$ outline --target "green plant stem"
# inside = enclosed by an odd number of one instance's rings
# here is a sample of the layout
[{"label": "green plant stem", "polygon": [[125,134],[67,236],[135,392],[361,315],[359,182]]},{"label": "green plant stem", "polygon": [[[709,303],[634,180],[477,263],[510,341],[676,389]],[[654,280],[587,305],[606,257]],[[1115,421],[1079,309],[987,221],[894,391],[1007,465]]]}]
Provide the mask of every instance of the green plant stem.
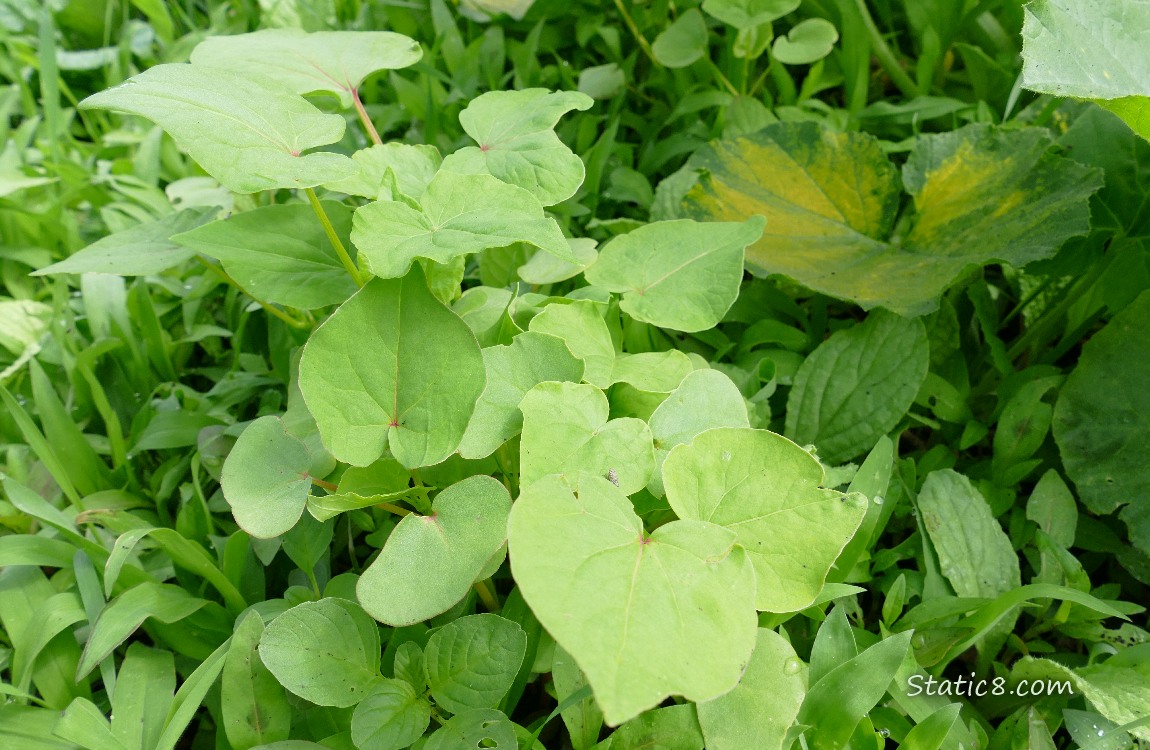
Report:
[{"label": "green plant stem", "polygon": [[337,492],[339,487],[335,484],[310,475],[309,478],[313,484],[329,492]]},{"label": "green plant stem", "polygon": [[865,0],[855,0],[855,7],[870,37],[874,52],[880,63],[891,79],[903,94],[909,98],[914,98],[920,95],[917,85],[902,68],[894,53],[886,43],[866,6]]},{"label": "green plant stem", "polygon": [[301,329],[309,327],[306,322],[296,319],[280,309],[253,296],[223,269],[207,260],[198,254],[195,259],[202,265],[216,274],[224,281],[252,299],[267,312],[292,327]]},{"label": "green plant stem", "polygon": [[353,87],[351,91],[354,106],[359,117],[373,144],[378,145],[382,144],[381,138],[373,123],[367,113],[359,95],[357,88]]},{"label": "green plant stem", "polygon": [[732,83],[712,59],[706,56],[706,59],[716,77],[731,94],[736,97],[740,96],[740,92]]},{"label": "green plant stem", "polygon": [[376,507],[402,517],[410,514],[413,511],[394,504],[385,502],[375,504]]},{"label": "green plant stem", "polygon": [[348,253],[321,204],[313,188],[304,189],[311,205],[322,225],[328,238],[341,262],[359,288],[365,285],[365,280],[362,274]]},{"label": "green plant stem", "polygon": [[486,581],[480,580],[474,584],[475,589],[479,597],[483,602],[485,607],[491,612],[498,612],[500,608],[499,603],[494,593],[488,585]]},{"label": "green plant stem", "polygon": [[656,59],[651,45],[638,28],[630,14],[626,8],[622,0],[614,0],[614,3],[628,28],[645,54],[654,65],[660,65]]}]

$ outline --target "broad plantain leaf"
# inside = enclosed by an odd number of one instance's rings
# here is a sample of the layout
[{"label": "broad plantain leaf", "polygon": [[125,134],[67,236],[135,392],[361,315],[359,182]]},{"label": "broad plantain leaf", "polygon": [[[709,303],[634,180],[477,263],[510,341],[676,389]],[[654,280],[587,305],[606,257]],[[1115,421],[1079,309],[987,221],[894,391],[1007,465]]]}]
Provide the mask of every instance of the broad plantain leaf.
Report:
[{"label": "broad plantain leaf", "polygon": [[898,175],[873,136],[860,133],[834,133],[812,123],[778,123],[751,134],[717,141],[699,150],[685,168],[699,172],[699,180],[684,198],[685,215],[708,220],[744,220],[759,213],[768,219],[762,239],[747,250],[747,266],[757,274],[784,274],[817,291],[857,303],[868,309],[878,306],[906,315],[919,315],[936,309],[939,297],[966,269],[1001,260],[1016,266],[1051,256],[1068,237],[1085,233],[1089,225],[1088,197],[1101,186],[1101,173],[1049,152],[1050,138],[1041,129],[1005,130],[975,124],[952,132],[919,137],[903,171],[903,182],[914,199],[915,213],[909,229],[902,237],[891,237],[901,192]]},{"label": "broad plantain leaf", "polygon": [[605,478],[587,477],[576,495],[560,477],[549,476],[525,488],[513,507],[508,530],[512,572],[528,604],[550,634],[574,658],[587,677],[609,725],[618,725],[676,693],[698,702],[713,699],[734,688],[755,645],[754,571],[732,531],[702,521],[672,521],[647,535],[626,496]]},{"label": "broad plantain leaf", "polygon": [[688,332],[703,331],[717,325],[737,298],[743,273],[744,249],[761,235],[764,222],[760,216],[741,223],[702,223],[686,220],[659,222],[645,225],[608,243],[602,248],[596,262],[585,271],[586,278],[592,284],[622,295],[621,309],[636,319],[661,327]]},{"label": "broad plantain leaf", "polygon": [[182,64],[160,64],[136,75],[119,85],[88,97],[79,104],[80,109],[109,109],[143,116],[158,124],[213,177],[230,190],[241,194],[273,189],[311,187],[352,175],[356,167],[348,157],[333,153],[302,154],[305,150],[337,142],[346,130],[343,116],[324,113],[300,96],[271,82],[256,80],[232,71]]},{"label": "broad plantain leaf", "polygon": [[437,630],[429,639],[424,654],[424,663],[428,686],[438,705],[455,714],[474,709],[494,708],[511,687],[525,656],[527,645],[527,635],[516,622],[493,614],[481,614],[459,618]]},{"label": "broad plantain leaf", "polygon": [[312,482],[308,472],[312,457],[306,446],[287,431],[282,420],[275,416],[264,416],[250,423],[241,434],[225,461],[222,471],[221,488],[239,526],[254,537],[265,539],[277,537],[291,529],[299,519],[306,505]]},{"label": "broad plantain leaf", "polygon": [[755,569],[757,586],[756,605],[760,611],[789,612],[806,608],[817,598],[832,564],[859,526],[866,511],[866,498],[821,488],[824,477],[822,467],[814,457],[784,437],[768,431],[745,428],[714,428],[698,434],[691,442],[672,449],[663,466],[663,479],[669,504],[680,518],[713,523],[733,530]]},{"label": "broad plantain leaf", "polygon": [[457,449],[485,382],[482,354],[473,334],[463,321],[434,298],[426,286],[422,272],[417,267],[401,279],[372,279],[314,332],[304,348],[300,363],[300,388],[329,451],[340,460],[361,467],[374,462],[387,448],[407,469],[439,463]]},{"label": "broad plantain leaf", "polygon": [[412,513],[403,518],[389,536],[380,554],[359,579],[356,587],[357,597],[366,611],[380,622],[397,627],[415,624],[445,612],[463,598],[489,562],[502,548],[506,540],[506,524],[512,501],[506,488],[494,478],[480,475],[470,477],[449,487],[436,496],[429,517]]}]

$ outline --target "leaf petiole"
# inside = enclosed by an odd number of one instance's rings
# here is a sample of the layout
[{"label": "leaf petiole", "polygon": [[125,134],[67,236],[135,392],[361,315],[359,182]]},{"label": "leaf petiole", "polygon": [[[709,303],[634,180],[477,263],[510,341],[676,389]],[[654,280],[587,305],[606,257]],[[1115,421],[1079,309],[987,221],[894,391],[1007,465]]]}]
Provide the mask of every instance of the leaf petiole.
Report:
[{"label": "leaf petiole", "polygon": [[305,188],[308,200],[320,221],[329,240],[339,259],[352,278],[359,287],[363,287],[366,280],[348,253],[321,204],[313,188]]}]

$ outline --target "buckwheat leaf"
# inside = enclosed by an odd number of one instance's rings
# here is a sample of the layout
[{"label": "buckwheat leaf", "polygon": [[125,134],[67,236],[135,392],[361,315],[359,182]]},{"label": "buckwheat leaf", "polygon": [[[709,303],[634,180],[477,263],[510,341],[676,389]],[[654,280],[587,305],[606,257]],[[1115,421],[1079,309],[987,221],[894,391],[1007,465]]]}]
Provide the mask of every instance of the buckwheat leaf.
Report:
[{"label": "buckwheat leaf", "polygon": [[378,71],[409,67],[421,58],[422,50],[416,41],[401,34],[384,31],[324,31],[308,33],[298,29],[265,29],[251,33],[208,37],[192,51],[191,62],[196,65],[245,71],[246,75],[271,79],[300,94],[324,91],[336,95],[345,109],[353,104],[352,92],[370,75]]},{"label": "buckwheat leaf", "polygon": [[418,266],[401,279],[373,279],[315,331],[304,348],[299,367],[299,382],[304,399],[318,426],[326,448],[338,459],[357,466],[367,466],[389,450],[405,468],[435,465],[456,451],[485,382],[482,354],[473,334],[462,320],[434,298]]},{"label": "buckwheat leaf", "polygon": [[690,372],[678,386],[655,410],[649,420],[655,451],[656,468],[647,487],[658,497],[664,496],[663,466],[667,456],[675,446],[688,442],[705,430],[717,427],[750,427],[746,402],[735,384],[722,372],[710,368]]},{"label": "buckwheat leaf", "polygon": [[757,585],[756,606],[760,611],[793,612],[809,606],[818,596],[831,566],[857,529],[865,513],[867,501],[862,496],[821,488],[824,476],[818,460],[786,438],[768,431],[745,428],[713,428],[672,449],[663,466],[663,481],[670,506],[680,518],[710,522],[732,530],[755,568]]},{"label": "buckwheat leaf", "polygon": [[1055,407],[1052,429],[1067,473],[1074,483],[1084,504],[1094,513],[1107,514],[1121,508],[1120,516],[1128,525],[1132,544],[1150,553],[1150,500],[1143,490],[1150,480],[1150,464],[1144,458],[1150,455],[1150,397],[1145,384],[1150,382],[1150,293],[1145,291],[1085,344],[1077,366],[1066,380]]},{"label": "buckwheat leaf", "polygon": [[570,351],[561,339],[542,333],[528,331],[516,336],[510,345],[499,345],[482,349],[488,384],[477,402],[459,450],[463,458],[482,458],[491,454],[505,442],[520,432],[524,420],[518,407],[525,394],[539,383],[546,381],[567,381],[578,382],[583,378],[584,366]]},{"label": "buckwheat leaf", "polygon": [[526,487],[513,507],[508,529],[512,573],[527,603],[550,634],[571,655],[587,677],[608,724],[616,726],[675,694],[700,702],[723,695],[737,684],[753,648],[757,624],[754,612],[754,573],[733,532],[706,522],[673,520],[647,535],[628,498],[605,478],[587,477],[576,495],[560,477],[549,476]]},{"label": "buckwheat leaf", "polygon": [[689,220],[677,220],[648,224],[612,240],[603,247],[596,262],[584,272],[589,283],[622,295],[621,309],[636,319],[661,327],[688,332],[702,331],[716,326],[738,296],[743,273],[744,249],[761,235],[764,222],[760,216],[741,223],[702,223]]},{"label": "buckwheat leaf", "polygon": [[440,628],[429,638],[424,654],[424,663],[428,686],[438,705],[453,713],[459,714],[472,709],[494,708],[510,688],[523,662],[527,647],[526,633],[516,622],[493,614],[480,614],[460,618]]},{"label": "buckwheat leaf", "polygon": [[523,265],[517,269],[518,277],[529,284],[542,285],[557,283],[574,277],[581,273],[597,259],[596,243],[593,239],[583,238],[568,238],[568,243],[577,262],[573,263],[543,251],[538,251]]},{"label": "buckwheat leaf", "polygon": [[478,147],[466,147],[448,156],[444,162],[444,170],[467,174],[490,174],[503,181],[527,190],[544,206],[558,204],[573,195],[583,182],[585,171],[582,160],[561,141],[553,130],[561,117],[569,111],[590,109],[594,101],[580,92],[550,92],[544,89],[535,88],[512,91],[491,91],[474,98],[460,114],[460,122],[468,135],[478,143]]},{"label": "buckwheat leaf", "polygon": [[292,528],[299,519],[306,505],[312,482],[308,472],[312,457],[305,445],[295,437],[288,433],[282,420],[276,416],[263,416],[247,426],[226,458],[222,469],[221,488],[238,525],[253,537],[267,539],[279,536]]},{"label": "buckwheat leaf", "polygon": [[688,355],[679,350],[673,349],[661,352],[643,352],[636,354],[618,354],[614,361],[611,374],[611,384],[625,383],[640,391],[667,394],[676,389],[686,376],[694,370],[695,366]]},{"label": "buckwheat leaf", "polygon": [[557,223],[546,216],[540,203],[525,190],[483,174],[471,175],[440,170],[419,199],[419,210],[402,201],[377,201],[357,209],[353,220],[352,239],[374,275],[386,278],[402,276],[417,256],[445,263],[459,256],[521,242],[540,248],[570,262],[576,261]]},{"label": "buckwheat leaf", "polygon": [[923,323],[880,310],[870,314],[864,323],[833,334],[805,360],[794,377],[794,384],[787,402],[786,435],[799,444],[815,444],[822,459],[832,465],[844,462],[870,449],[878,438],[895,427],[911,406],[927,374],[929,363],[929,347]]},{"label": "buckwheat leaf", "polygon": [[378,625],[355,603],[339,598],[326,598],[300,604],[279,615],[267,625],[257,650],[262,661],[282,685],[297,696],[321,706],[349,707],[359,703],[376,688],[382,679],[379,673],[381,655]]},{"label": "buckwheat leaf", "polygon": [[324,184],[329,189],[375,200],[400,200],[400,196],[394,195],[392,183],[404,197],[415,199],[421,196],[435,175],[442,160],[437,148],[427,145],[414,145],[391,142],[356,151],[351,158],[358,170],[354,176]]},{"label": "buckwheat leaf", "polygon": [[1018,267],[1035,260],[1051,257],[1068,237],[1085,234],[1089,227],[1088,197],[1101,186],[1101,172],[1050,152],[1051,139],[1043,128],[1006,130],[974,124],[955,131],[920,137],[903,170],[902,182],[914,199],[915,214],[903,236],[892,236],[901,193],[899,176],[873,136],[860,133],[833,133],[813,123],[776,123],[751,134],[719,140],[697,151],[686,167],[699,177],[682,202],[683,215],[698,219],[736,221],[763,214],[768,223],[761,239],[746,250],[747,267],[756,274],[783,274],[812,289],[871,308],[878,306],[906,315],[919,315],[936,309],[940,295],[968,269],[1000,260]]},{"label": "buckwheat leaf", "polygon": [[351,738],[359,750],[400,750],[408,747],[423,735],[430,723],[431,706],[412,685],[402,680],[384,678],[365,699],[356,706],[351,719]]},{"label": "buckwheat leaf", "polygon": [[212,176],[233,192],[250,193],[279,188],[304,188],[347,177],[356,171],[349,157],[333,153],[303,154],[306,150],[336,142],[343,136],[345,125],[343,116],[323,113],[301,96],[270,82],[219,69],[185,64],[163,64],[152,67],[115,87],[89,96],[78,105],[82,109],[108,109],[142,116],[158,124]]},{"label": "buckwheat leaf", "polygon": [[760,627],[754,651],[738,686],[727,694],[697,705],[698,718],[709,750],[784,750],[788,730],[797,715],[806,691],[805,667],[788,640],[771,630]]},{"label": "buckwheat leaf", "polygon": [[[206,224],[171,238],[173,242],[219,260],[228,274],[255,298],[300,309],[313,309],[341,303],[355,292],[356,286],[341,263],[310,205],[308,204],[269,205]],[[325,200],[322,205],[337,232],[346,244],[351,227],[352,211],[341,203]]]},{"label": "buckwheat leaf", "polygon": [[597,303],[585,299],[569,304],[549,304],[529,322],[529,330],[552,335],[562,339],[573,354],[583,361],[585,368],[583,380],[601,388],[607,388],[613,383],[612,376],[616,354],[610,332],[601,314]]},{"label": "buckwheat leaf", "polygon": [[356,586],[357,598],[368,614],[387,625],[402,627],[427,620],[448,610],[465,596],[490,559],[500,551],[506,540],[506,524],[512,501],[507,490],[498,480],[478,474],[454,484],[436,495],[429,517],[412,513],[402,518],[389,536],[381,552],[360,578]]},{"label": "buckwheat leaf", "polygon": [[642,420],[631,418],[608,420],[609,403],[602,391],[592,385],[554,382],[544,382],[534,387],[524,397],[520,405],[524,418],[521,446],[521,485],[526,486],[550,474],[560,474],[575,487],[589,478],[613,476],[623,494],[630,495],[643,488],[649,480],[654,467],[654,456],[649,428]]}]

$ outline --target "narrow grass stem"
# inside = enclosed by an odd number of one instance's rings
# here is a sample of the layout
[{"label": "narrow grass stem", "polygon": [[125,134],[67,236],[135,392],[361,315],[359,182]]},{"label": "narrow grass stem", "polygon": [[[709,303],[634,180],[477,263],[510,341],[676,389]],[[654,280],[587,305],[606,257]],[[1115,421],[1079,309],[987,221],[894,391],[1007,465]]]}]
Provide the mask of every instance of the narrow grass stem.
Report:
[{"label": "narrow grass stem", "polygon": [[660,65],[656,59],[651,45],[638,28],[636,24],[624,4],[623,0],[614,0],[614,3],[625,23],[644,53],[654,65]]},{"label": "narrow grass stem", "polygon": [[903,69],[894,53],[883,38],[868,9],[864,0],[855,0],[855,6],[860,18],[868,32],[876,57],[893,82],[907,98],[915,98],[921,93],[915,83]]}]

